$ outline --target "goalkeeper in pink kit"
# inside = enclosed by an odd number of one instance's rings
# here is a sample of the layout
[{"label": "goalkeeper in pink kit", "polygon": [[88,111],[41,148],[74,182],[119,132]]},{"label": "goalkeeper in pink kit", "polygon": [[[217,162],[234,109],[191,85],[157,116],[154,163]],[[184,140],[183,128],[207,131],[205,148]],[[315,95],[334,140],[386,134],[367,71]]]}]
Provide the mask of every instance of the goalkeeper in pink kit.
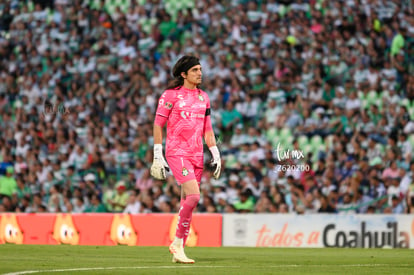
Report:
[{"label": "goalkeeper in pink kit", "polygon": [[[213,159],[211,165],[215,168],[213,174],[214,178],[218,179],[221,171],[221,161],[210,119],[210,101],[207,94],[198,88],[202,81],[202,71],[198,58],[191,56],[182,56],[173,67],[173,81],[159,99],[154,125],[154,157],[151,169],[151,174],[154,178],[162,180],[166,179],[166,170],[171,170],[181,188],[181,204],[177,225],[176,236],[169,249],[173,256],[173,262],[186,263],[194,263],[194,260],[188,258],[184,252],[185,241],[189,232],[193,211],[200,199],[200,185],[203,168],[203,137],[211,153]],[[166,152],[166,161],[163,156],[162,141],[162,129],[167,122]]]}]

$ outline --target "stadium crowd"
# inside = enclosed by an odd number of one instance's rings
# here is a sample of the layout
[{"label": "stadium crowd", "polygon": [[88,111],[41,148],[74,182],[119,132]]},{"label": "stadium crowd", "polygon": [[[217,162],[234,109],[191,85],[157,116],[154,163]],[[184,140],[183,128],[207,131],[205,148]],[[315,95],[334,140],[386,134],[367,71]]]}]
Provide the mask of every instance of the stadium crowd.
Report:
[{"label": "stadium crowd", "polygon": [[27,1],[7,0],[0,5],[0,212],[118,212],[135,213],[178,212],[180,190],[171,174],[165,182],[152,179],[148,171],[152,160],[152,127],[158,99],[170,78],[171,67],[182,54],[194,54],[200,58],[204,74],[202,88],[209,94],[212,104],[212,121],[223,158],[223,173],[219,180],[213,179],[207,163],[210,156],[206,149],[206,168],[202,179],[199,212],[220,213],[246,212],[265,213],[410,213],[414,195],[414,6],[410,0],[344,0],[340,1],[306,0],[289,1],[265,0],[252,1],[238,0],[171,1],[163,0],[83,0]]}]

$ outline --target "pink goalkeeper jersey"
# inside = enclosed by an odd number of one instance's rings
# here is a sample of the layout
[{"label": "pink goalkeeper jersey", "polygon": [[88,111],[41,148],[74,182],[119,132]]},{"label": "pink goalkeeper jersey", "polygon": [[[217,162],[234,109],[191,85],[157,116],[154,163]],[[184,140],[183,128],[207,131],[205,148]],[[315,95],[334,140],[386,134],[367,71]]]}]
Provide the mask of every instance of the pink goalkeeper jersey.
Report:
[{"label": "pink goalkeeper jersey", "polygon": [[198,88],[193,90],[182,87],[176,89],[166,90],[160,97],[156,114],[167,118],[166,156],[203,156],[203,138],[205,131],[208,127],[206,120],[206,110],[210,108],[210,101],[207,94]]}]

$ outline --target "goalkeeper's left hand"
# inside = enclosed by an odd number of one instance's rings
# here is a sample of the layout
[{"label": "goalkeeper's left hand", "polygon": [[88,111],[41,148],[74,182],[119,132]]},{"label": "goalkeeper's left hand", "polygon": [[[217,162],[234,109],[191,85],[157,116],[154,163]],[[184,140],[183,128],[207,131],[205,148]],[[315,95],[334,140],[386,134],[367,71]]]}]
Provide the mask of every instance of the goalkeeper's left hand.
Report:
[{"label": "goalkeeper's left hand", "polygon": [[211,166],[215,168],[213,173],[213,177],[217,180],[220,176],[221,170],[221,160],[219,151],[216,145],[209,148],[209,149],[212,155],[212,159]]}]

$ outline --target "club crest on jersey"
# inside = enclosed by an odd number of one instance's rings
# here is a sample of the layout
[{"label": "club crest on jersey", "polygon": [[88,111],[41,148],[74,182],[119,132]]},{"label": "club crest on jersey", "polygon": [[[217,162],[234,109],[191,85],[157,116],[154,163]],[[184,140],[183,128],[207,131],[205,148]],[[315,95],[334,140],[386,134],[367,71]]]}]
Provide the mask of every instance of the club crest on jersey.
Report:
[{"label": "club crest on jersey", "polygon": [[173,103],[167,102],[166,101],[165,106],[167,109],[171,109],[173,105],[171,104]]},{"label": "club crest on jersey", "polygon": [[204,97],[200,94],[199,93],[198,97],[200,101],[204,101]]},{"label": "club crest on jersey", "polygon": [[183,167],[182,171],[182,175],[185,176],[187,176],[189,174],[189,170],[188,172],[187,168]]}]

